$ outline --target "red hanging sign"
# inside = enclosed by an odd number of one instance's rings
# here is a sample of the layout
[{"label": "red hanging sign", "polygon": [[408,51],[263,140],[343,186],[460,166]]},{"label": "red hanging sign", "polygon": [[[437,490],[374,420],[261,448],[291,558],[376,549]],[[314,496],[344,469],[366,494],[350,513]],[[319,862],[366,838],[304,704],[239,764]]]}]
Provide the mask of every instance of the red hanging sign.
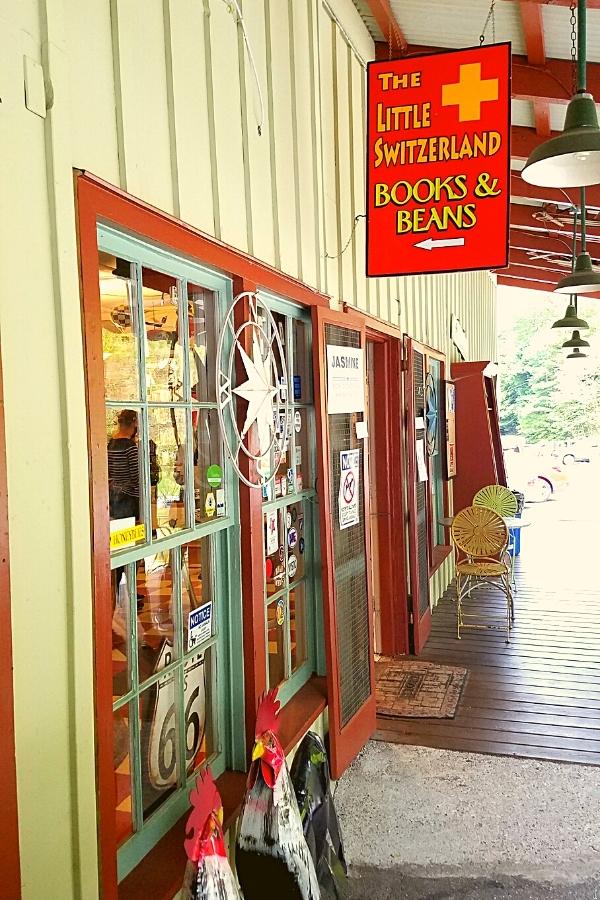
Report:
[{"label": "red hanging sign", "polygon": [[510,182],[510,43],[501,43],[482,47],[368,63],[367,275],[372,277],[499,268],[508,265],[508,245]]}]

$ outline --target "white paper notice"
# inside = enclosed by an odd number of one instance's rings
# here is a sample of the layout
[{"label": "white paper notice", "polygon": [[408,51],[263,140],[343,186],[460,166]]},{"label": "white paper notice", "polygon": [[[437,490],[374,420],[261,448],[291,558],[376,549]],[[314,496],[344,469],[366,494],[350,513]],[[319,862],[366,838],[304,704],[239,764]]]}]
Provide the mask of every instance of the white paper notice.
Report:
[{"label": "white paper notice", "polygon": [[366,421],[357,421],[355,425],[356,432],[356,436],[358,440],[365,440],[368,436],[368,429]]},{"label": "white paper notice", "polygon": [[327,345],[327,410],[329,414],[364,412],[365,407],[364,350],[357,348]]},{"label": "white paper notice", "polygon": [[420,430],[425,429],[425,421],[424,417],[420,416],[422,417],[416,417],[415,420],[415,430]]},{"label": "white paper notice", "polygon": [[343,451],[339,454],[341,467],[340,471],[339,502],[339,519],[340,529],[344,529],[359,523],[359,480],[360,450]]},{"label": "white paper notice", "polygon": [[267,557],[277,552],[279,546],[278,531],[278,525],[277,520],[278,514],[277,510],[267,512],[267,533],[266,537]]},{"label": "white paper notice", "polygon": [[428,480],[427,465],[425,455],[425,444],[424,440],[417,440],[416,443],[417,478],[417,482],[424,482]]}]

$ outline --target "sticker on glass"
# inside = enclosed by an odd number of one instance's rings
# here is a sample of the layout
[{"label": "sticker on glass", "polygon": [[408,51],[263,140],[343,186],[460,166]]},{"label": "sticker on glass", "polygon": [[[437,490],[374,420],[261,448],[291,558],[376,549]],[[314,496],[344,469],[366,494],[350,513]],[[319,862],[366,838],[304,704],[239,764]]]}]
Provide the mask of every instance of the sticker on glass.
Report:
[{"label": "sticker on glass", "polygon": [[304,528],[304,515],[300,515],[298,518],[298,529],[301,533],[302,532]]},{"label": "sticker on glass", "polygon": [[[294,525],[296,523],[298,515],[296,507],[294,505],[291,510],[291,521]],[[288,524],[288,528],[290,527]]]},{"label": "sticker on glass", "polygon": [[291,528],[288,533],[288,546],[291,550],[295,547],[298,541],[298,534],[296,528]]},{"label": "sticker on glass", "polygon": [[301,399],[302,393],[301,380],[301,376],[295,374],[293,377],[294,400],[297,401]]},{"label": "sticker on glass", "polygon": [[288,529],[291,527],[292,523],[292,515],[290,511],[289,510],[286,514],[286,528]]},{"label": "sticker on glass", "polygon": [[298,563],[296,555],[293,554],[288,557],[288,575],[291,580],[295,577],[297,571]]},{"label": "sticker on glass", "polygon": [[295,462],[296,466],[297,466],[301,465],[302,455],[302,449],[300,445],[296,445],[295,450]]},{"label": "sticker on glass", "polygon": [[208,484],[212,487],[218,488],[221,486],[223,478],[223,474],[221,466],[214,464],[208,467],[206,471],[206,477]]},{"label": "sticker on glass", "polygon": [[283,596],[277,601],[276,610],[276,621],[279,626],[283,625],[285,618],[285,600]]},{"label": "sticker on glass", "polygon": [[290,492],[293,488],[294,482],[294,473],[293,469],[289,468],[287,472],[287,481]]},{"label": "sticker on glass", "polygon": [[298,474],[296,480],[296,492],[300,494],[303,490],[303,478],[302,474]]},{"label": "sticker on glass", "polygon": [[276,510],[267,513],[267,519],[266,554],[268,557],[277,552],[279,546],[278,523],[278,514]]},{"label": "sticker on glass", "polygon": [[273,562],[271,558],[267,558],[265,564],[265,576],[267,581],[271,580],[273,576],[274,568]]},{"label": "sticker on glass", "polygon": [[195,609],[190,611],[188,617],[188,651],[211,637],[212,633],[212,600]]},{"label": "sticker on glass", "polygon": [[294,417],[294,428],[297,434],[301,431],[302,425],[302,419],[300,411],[296,410]]},{"label": "sticker on glass", "polygon": [[281,493],[282,496],[286,496],[287,492],[287,481],[286,477],[282,477],[280,481],[280,485]]},{"label": "sticker on glass", "polygon": [[225,506],[225,491],[222,487],[216,490],[216,511],[217,517],[222,517],[226,515]]},{"label": "sticker on glass", "polygon": [[300,538],[299,543],[299,550],[300,554],[304,553],[305,546],[305,542],[304,538]]},{"label": "sticker on glass", "polygon": [[274,577],[274,583],[277,588],[279,588],[283,586],[285,578],[285,571],[284,566],[280,564],[275,568]]},{"label": "sticker on glass", "polygon": [[216,508],[216,502],[214,493],[210,492],[206,495],[205,508],[205,513],[208,518],[212,518],[214,516]]}]

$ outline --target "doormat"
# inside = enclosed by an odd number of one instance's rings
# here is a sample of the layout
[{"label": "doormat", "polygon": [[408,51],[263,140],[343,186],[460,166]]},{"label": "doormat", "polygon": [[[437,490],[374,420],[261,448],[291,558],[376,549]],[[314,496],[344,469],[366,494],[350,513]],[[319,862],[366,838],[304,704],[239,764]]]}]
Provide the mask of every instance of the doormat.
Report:
[{"label": "doormat", "polygon": [[462,690],[466,681],[467,672],[465,668],[442,665],[424,661],[382,657],[375,664],[377,712],[379,716],[430,718],[451,718],[455,716]]}]

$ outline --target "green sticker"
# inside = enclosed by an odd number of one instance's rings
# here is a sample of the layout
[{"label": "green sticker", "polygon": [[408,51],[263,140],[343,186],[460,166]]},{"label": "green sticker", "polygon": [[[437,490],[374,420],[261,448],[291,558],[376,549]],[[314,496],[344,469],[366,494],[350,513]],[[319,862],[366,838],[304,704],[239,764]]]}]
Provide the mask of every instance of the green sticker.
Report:
[{"label": "green sticker", "polygon": [[208,467],[206,473],[206,477],[209,484],[213,487],[220,487],[222,482],[223,474],[222,469],[219,465],[213,464]]}]

